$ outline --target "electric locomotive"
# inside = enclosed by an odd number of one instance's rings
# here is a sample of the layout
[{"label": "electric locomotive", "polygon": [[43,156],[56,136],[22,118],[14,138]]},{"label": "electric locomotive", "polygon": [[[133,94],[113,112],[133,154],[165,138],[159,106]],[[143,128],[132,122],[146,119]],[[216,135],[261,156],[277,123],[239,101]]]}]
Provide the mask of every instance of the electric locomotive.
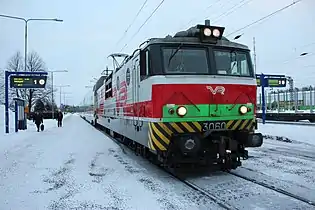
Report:
[{"label": "electric locomotive", "polygon": [[[257,85],[249,50],[247,46],[233,42],[222,36],[226,28],[217,26],[211,26],[210,21],[206,20],[204,25],[198,25],[189,29],[164,38],[152,38],[143,43],[130,56],[125,54],[112,54],[114,69],[111,73],[101,77],[94,88],[95,125],[105,128],[113,137],[118,137],[124,143],[132,146],[137,152],[147,156],[155,157],[158,162],[169,167],[180,167],[184,165],[203,165],[216,167],[226,170],[234,169],[241,165],[241,158],[247,159],[248,155],[247,147],[260,147],[263,142],[262,134],[254,132],[257,128],[256,114],[256,89]],[[122,56],[123,60],[120,65],[115,58]]]}]

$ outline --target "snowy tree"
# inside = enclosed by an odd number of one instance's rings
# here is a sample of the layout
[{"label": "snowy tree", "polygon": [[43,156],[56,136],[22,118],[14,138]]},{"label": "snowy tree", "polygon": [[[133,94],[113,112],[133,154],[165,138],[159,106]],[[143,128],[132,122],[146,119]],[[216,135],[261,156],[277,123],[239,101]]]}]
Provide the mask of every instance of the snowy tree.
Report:
[{"label": "snowy tree", "polygon": [[[49,77],[48,77],[45,89],[21,89],[22,95],[21,93],[21,97],[27,102],[29,110],[32,110],[32,106],[37,102],[35,101],[39,99],[47,103],[47,102],[51,101],[51,97],[52,89],[51,83],[49,81]],[[28,56],[27,65],[27,71],[37,73],[35,72],[40,72],[47,71],[46,65],[45,64],[41,57],[35,52],[31,52]]]},{"label": "snowy tree", "polygon": [[[0,92],[1,98],[0,97],[1,104],[4,104],[4,100],[5,84],[4,79],[5,73],[4,75],[4,70],[9,71],[17,72],[18,71],[23,71],[24,66],[23,63],[23,57],[22,57],[20,52],[18,52],[12,56],[9,60],[6,67],[0,73],[0,84],[1,84],[0,88]],[[18,97],[20,97],[20,91],[17,89],[9,89],[9,103],[11,107],[13,104],[13,98]]]},{"label": "snowy tree", "polygon": [[[52,99],[51,96],[52,90],[51,81],[48,76],[46,87],[45,89],[9,89],[9,99],[11,106],[13,103],[13,98],[18,97],[25,100],[30,110],[32,110],[32,108],[35,104],[37,100],[41,100],[45,104],[51,103]],[[34,72],[34,73],[39,72],[47,71],[46,65],[40,56],[36,52],[32,52],[28,54],[27,65],[27,71]],[[18,51],[14,56],[12,56],[4,70],[11,71],[24,71],[23,58]],[[0,71],[0,85],[1,83],[0,92],[1,97],[0,99],[1,103],[4,103],[4,71]]]}]

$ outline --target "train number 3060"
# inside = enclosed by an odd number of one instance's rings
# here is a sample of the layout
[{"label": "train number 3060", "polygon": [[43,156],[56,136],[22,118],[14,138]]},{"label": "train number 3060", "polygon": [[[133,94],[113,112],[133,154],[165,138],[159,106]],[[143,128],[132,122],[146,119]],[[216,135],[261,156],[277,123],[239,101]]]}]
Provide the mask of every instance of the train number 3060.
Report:
[{"label": "train number 3060", "polygon": [[204,122],[202,128],[203,131],[214,130],[222,129],[226,129],[226,123],[224,122]]}]

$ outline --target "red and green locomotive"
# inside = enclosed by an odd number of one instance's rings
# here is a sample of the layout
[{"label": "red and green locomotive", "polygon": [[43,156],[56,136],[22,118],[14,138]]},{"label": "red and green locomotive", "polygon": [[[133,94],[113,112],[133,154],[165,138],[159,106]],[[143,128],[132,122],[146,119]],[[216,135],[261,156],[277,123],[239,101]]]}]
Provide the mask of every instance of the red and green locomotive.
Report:
[{"label": "red and green locomotive", "polygon": [[115,57],[124,57],[123,62],[115,68],[111,74],[101,77],[94,89],[94,105],[98,111],[94,121],[97,125],[105,128],[111,135],[116,136],[134,147],[140,153],[157,157],[158,161],[169,166],[188,164],[198,164],[214,166],[224,169],[234,169],[241,165],[240,157],[247,158],[248,154],[245,147],[260,147],[263,142],[262,134],[254,132],[258,125],[255,118],[256,106],[256,79],[248,47],[231,41],[222,36],[224,31],[223,27],[212,26],[206,21],[206,25],[200,25],[164,38],[152,38],[145,42],[129,56],[124,54],[115,54],[111,55],[116,62]]}]

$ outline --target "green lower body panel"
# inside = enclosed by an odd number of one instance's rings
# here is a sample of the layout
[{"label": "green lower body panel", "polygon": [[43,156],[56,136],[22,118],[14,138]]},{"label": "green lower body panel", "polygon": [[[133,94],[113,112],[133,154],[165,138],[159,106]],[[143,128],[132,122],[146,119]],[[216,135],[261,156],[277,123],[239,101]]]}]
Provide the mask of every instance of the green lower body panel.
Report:
[{"label": "green lower body panel", "polygon": [[[239,119],[240,120],[248,120],[254,118],[254,108],[255,108],[253,104],[200,104],[196,105],[165,105],[163,108],[163,115],[162,122],[179,122],[183,121],[187,122],[192,121],[226,121]],[[179,116],[177,111],[180,106],[185,107],[187,112],[184,116]],[[243,105],[247,107],[247,111],[244,115],[240,113],[240,109]]]}]

